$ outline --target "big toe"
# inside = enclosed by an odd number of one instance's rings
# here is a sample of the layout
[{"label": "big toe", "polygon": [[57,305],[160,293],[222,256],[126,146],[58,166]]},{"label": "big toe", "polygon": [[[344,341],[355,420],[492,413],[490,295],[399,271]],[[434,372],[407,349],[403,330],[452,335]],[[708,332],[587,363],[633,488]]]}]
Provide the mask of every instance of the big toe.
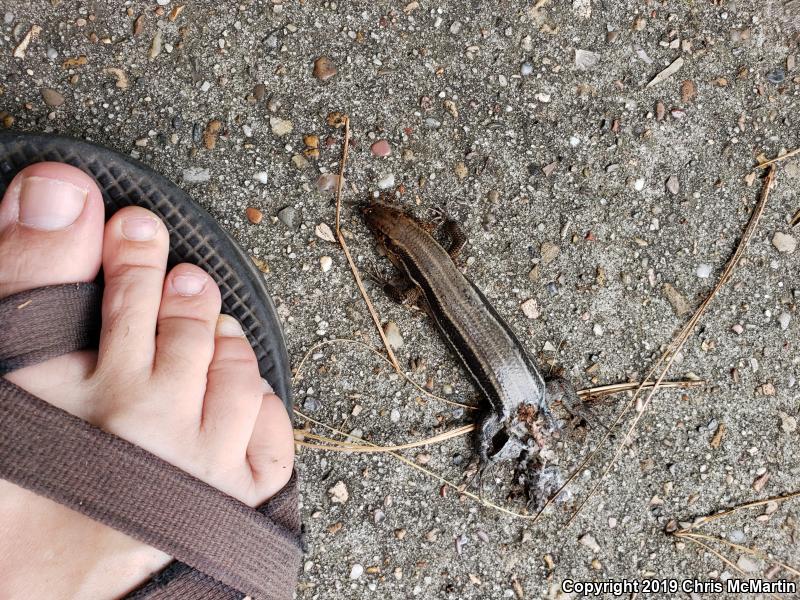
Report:
[{"label": "big toe", "polygon": [[61,163],[45,162],[28,166],[15,176],[0,203],[0,298],[32,288],[63,283],[92,281],[97,275],[101,260],[104,218],[104,207],[101,193],[93,179],[75,167]]}]

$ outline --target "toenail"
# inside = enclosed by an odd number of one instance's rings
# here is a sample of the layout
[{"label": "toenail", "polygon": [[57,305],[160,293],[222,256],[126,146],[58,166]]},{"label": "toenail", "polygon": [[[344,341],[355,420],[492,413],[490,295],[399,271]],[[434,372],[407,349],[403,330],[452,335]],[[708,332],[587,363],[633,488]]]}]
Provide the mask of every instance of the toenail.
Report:
[{"label": "toenail", "polygon": [[18,220],[20,224],[36,229],[47,231],[62,230],[74,223],[83,210],[87,196],[87,191],[66,181],[38,176],[30,176],[24,178],[21,183]]},{"label": "toenail", "polygon": [[156,236],[158,229],[158,220],[152,217],[129,217],[123,220],[121,228],[122,234],[126,239],[133,241],[147,241],[151,240]]},{"label": "toenail", "polygon": [[172,277],[172,285],[176,293],[182,296],[194,296],[199,294],[204,290],[207,280],[206,276],[194,274],[183,274]]},{"label": "toenail", "polygon": [[216,328],[216,335],[219,337],[244,337],[244,332],[239,322],[232,316],[221,314],[218,318]]},{"label": "toenail", "polygon": [[262,383],[262,393],[265,394],[273,393],[274,391],[272,387],[266,379],[263,378],[261,379]]}]

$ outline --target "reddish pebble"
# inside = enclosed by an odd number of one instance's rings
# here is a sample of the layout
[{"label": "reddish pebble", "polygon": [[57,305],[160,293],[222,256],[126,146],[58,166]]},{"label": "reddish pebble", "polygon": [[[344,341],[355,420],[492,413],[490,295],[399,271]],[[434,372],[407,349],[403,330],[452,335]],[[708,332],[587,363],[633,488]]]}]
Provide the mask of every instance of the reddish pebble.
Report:
[{"label": "reddish pebble", "polygon": [[380,140],[372,144],[371,149],[373,155],[377,157],[386,157],[391,155],[391,147],[386,140]]},{"label": "reddish pebble", "polygon": [[248,207],[246,210],[246,215],[249,221],[254,224],[258,224],[263,220],[263,215],[261,211],[253,207]]}]

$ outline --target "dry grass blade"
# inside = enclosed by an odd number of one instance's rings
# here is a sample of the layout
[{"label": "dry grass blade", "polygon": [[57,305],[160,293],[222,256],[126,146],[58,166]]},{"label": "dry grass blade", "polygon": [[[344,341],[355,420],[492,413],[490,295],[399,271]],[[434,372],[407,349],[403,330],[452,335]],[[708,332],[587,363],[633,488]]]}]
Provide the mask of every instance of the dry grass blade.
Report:
[{"label": "dry grass blade", "polygon": [[323,450],[373,453],[390,452],[409,449],[435,444],[475,431],[475,425],[471,424],[452,429],[431,437],[400,445],[384,446],[369,444],[357,444],[317,435],[299,430],[295,430],[295,434],[303,437],[325,442],[329,445],[308,443],[301,439],[295,438],[295,443],[305,447]]},{"label": "dry grass blade", "polygon": [[[305,354],[296,368],[292,382],[296,383],[303,368],[309,357],[313,351],[326,345],[337,343],[349,343],[361,346],[367,349],[390,366],[395,367],[389,359],[377,349],[359,340],[344,338],[338,338],[322,341],[312,346]],[[401,370],[397,373],[424,395],[439,401],[471,410],[478,410],[477,406],[470,405],[461,403],[438,396],[426,390],[402,371]]]},{"label": "dry grass blade", "polygon": [[[626,383],[612,384],[579,390],[576,393],[584,400],[595,399],[641,388],[644,389],[652,388],[655,384],[654,382],[624,382]],[[667,388],[674,389],[684,389],[704,386],[706,382],[703,380],[687,380],[664,382],[659,386],[663,389]]]},{"label": "dry grass blade", "polygon": [[359,272],[352,257],[340,228],[341,200],[344,175],[349,148],[350,134],[350,121],[349,116],[344,116],[344,136],[343,147],[336,192],[336,236],[345,255],[359,290],[366,304],[380,336],[392,365],[398,373],[402,373],[396,357],[390,346],[382,328],[380,319],[365,289]]},{"label": "dry grass blade", "polygon": [[[387,452],[392,456],[411,467],[429,476],[443,484],[455,490],[460,494],[486,507],[491,508],[512,517],[530,520],[534,518],[533,515],[529,515],[516,512],[486,500],[473,493],[466,490],[461,486],[418,464],[395,452]],[[299,411],[295,410],[296,414],[310,422],[326,429],[338,435],[355,439],[367,445],[373,445],[369,441],[353,436],[305,415]]]},{"label": "dry grass blade", "polygon": [[755,507],[763,506],[771,502],[779,503],[797,498],[800,498],[800,491],[789,493],[760,500],[744,503],[716,513],[698,518],[686,529],[682,531],[686,532],[704,526],[709,523],[737,512],[743,510]]},{"label": "dry grass blade", "polygon": [[[654,394],[662,383],[674,360],[676,355],[681,349],[714,298],[730,279],[759,223],[771,190],[774,184],[775,170],[772,166],[766,174],[760,195],[734,252],[727,262],[719,279],[709,294],[699,306],[644,379],[647,383],[662,363],[666,363],[642,405],[641,411],[634,418],[611,459],[603,470],[597,483],[580,503],[568,520],[567,525],[573,522],[590,498],[596,493],[606,476],[614,466],[649,405]],[[577,475],[596,454],[628,411],[633,407],[645,385],[640,385],[630,402],[615,420],[608,432],[604,435],[597,447],[580,465],[548,501],[542,510],[546,508]]]},{"label": "dry grass blade", "polygon": [[797,155],[800,154],[800,147],[787,153],[759,164],[755,167],[761,169],[777,163]]}]

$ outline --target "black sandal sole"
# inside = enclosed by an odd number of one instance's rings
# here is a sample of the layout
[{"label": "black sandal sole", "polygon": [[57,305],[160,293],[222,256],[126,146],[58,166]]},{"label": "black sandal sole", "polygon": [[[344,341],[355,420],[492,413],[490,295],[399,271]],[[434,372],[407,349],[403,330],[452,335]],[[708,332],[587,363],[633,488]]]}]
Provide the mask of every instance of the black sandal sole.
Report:
[{"label": "black sandal sole", "polygon": [[75,166],[93,177],[102,191],[106,209],[106,220],[120,208],[130,205],[142,206],[157,214],[166,224],[170,234],[169,265],[188,262],[199,266],[209,273],[219,286],[222,297],[222,311],[237,318],[246,332],[258,359],[260,371],[283,401],[291,416],[292,406],[290,365],[280,321],[260,273],[252,261],[214,218],[185,192],[161,175],[131,158],[100,146],[76,139],[51,135],[0,131],[0,195],[4,194],[9,183],[20,170],[31,164],[44,161],[62,162]]}]

